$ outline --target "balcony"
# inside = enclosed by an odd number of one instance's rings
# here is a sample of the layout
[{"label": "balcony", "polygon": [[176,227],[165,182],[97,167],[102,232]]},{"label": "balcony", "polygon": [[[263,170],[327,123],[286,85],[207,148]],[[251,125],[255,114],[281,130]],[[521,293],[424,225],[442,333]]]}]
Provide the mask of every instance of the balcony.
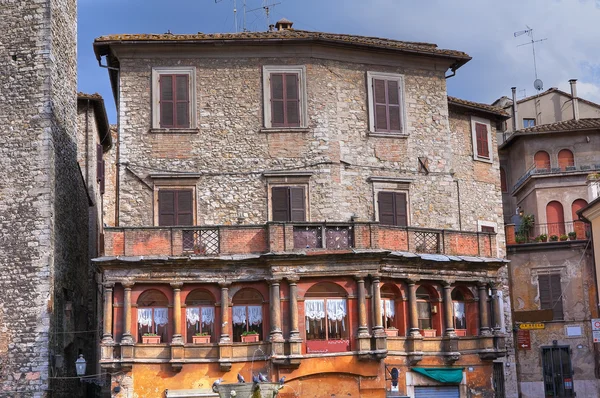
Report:
[{"label": "balcony", "polygon": [[531,178],[539,176],[568,175],[579,174],[587,174],[587,173],[600,171],[600,164],[582,165],[576,165],[573,163],[563,163],[558,167],[553,167],[549,164],[535,164],[522,176],[518,179],[512,190],[513,195]]},{"label": "balcony", "polygon": [[590,239],[590,226],[582,221],[575,221],[573,222],[535,224],[530,230],[523,233],[516,231],[514,225],[505,225],[506,233],[507,245],[511,245],[527,243],[542,243],[560,241],[586,240]]},{"label": "balcony", "polygon": [[409,227],[400,227],[381,225],[375,222],[335,223],[315,223],[311,222],[297,223],[285,223],[271,222],[266,224],[255,225],[175,227],[110,227],[105,229],[105,256],[191,256],[206,257],[274,253],[303,252],[308,254],[337,253],[374,249],[437,255],[497,257],[496,235],[492,233]]}]

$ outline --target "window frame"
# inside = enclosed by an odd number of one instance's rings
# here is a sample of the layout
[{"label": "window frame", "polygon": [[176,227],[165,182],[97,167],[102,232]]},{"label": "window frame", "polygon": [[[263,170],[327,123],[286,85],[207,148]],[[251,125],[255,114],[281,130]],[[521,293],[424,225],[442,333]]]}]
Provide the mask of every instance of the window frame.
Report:
[{"label": "window frame", "polygon": [[[264,65],[262,69],[263,77],[263,123],[264,129],[271,129],[275,131],[288,131],[296,129],[304,129],[308,128],[307,90],[306,77],[306,66],[302,65]],[[299,120],[299,126],[272,126],[272,120],[271,97],[271,74],[278,74],[276,73],[291,74],[298,73]]]},{"label": "window frame", "polygon": [[[192,66],[174,66],[170,67],[152,67],[152,105],[151,110],[152,116],[151,131],[158,132],[167,132],[171,131],[180,132],[188,132],[197,130],[197,110],[196,75],[196,67]],[[160,120],[161,109],[160,106],[160,75],[188,75],[189,127],[171,127],[165,128],[161,127]]]},{"label": "window frame", "polygon": [[[315,297],[307,296],[304,301],[311,300],[323,300],[323,303],[325,311],[324,317],[322,320],[324,325],[325,335],[325,339],[315,338],[309,338],[308,331],[305,331],[305,341],[345,341],[350,340],[352,335],[349,324],[348,301],[348,297],[332,296],[323,296]],[[342,321],[330,321],[327,311],[327,304],[328,300],[344,300],[346,307],[346,315]],[[330,333],[329,322],[346,322],[346,325],[339,334],[341,338],[332,338]],[[305,314],[305,325],[308,325],[310,321]]]},{"label": "window frame", "polygon": [[[418,318],[417,326],[421,333],[427,329],[437,330],[433,326],[433,316],[434,314],[432,302],[431,292],[427,292],[428,297],[427,299],[420,297],[417,293],[416,307],[417,305],[417,320]],[[427,303],[428,308],[429,318],[419,318],[419,303],[424,304],[422,303]],[[428,328],[422,328],[422,320],[428,320],[430,324]],[[417,288],[418,291],[422,286],[426,291],[428,288],[422,285]]]},{"label": "window frame", "polygon": [[[217,321],[217,308],[215,300],[211,292],[208,291],[201,288],[195,288],[188,293],[184,304],[185,308],[185,329],[186,335],[185,342],[189,344],[193,342],[193,337],[197,331],[191,334],[189,333],[190,327],[194,327],[194,330],[198,324],[199,325],[200,333],[204,333],[202,326],[202,308],[212,308],[214,312],[214,316],[215,318],[209,329],[211,330],[209,334],[211,341],[216,334],[215,325]],[[188,323],[187,316],[187,308],[199,308],[200,320],[193,325]],[[190,303],[190,295],[196,294],[197,290],[208,296],[207,303],[196,304]]]},{"label": "window frame", "polygon": [[[522,124],[524,129],[526,128],[535,127],[536,125],[536,119],[534,118],[523,118],[522,120]],[[526,121],[531,122],[533,122],[534,123],[530,125],[526,125]]]},{"label": "window frame", "polygon": [[387,192],[402,193],[406,195],[406,210],[407,226],[411,226],[411,209],[410,186],[413,180],[412,179],[379,177],[369,177],[368,181],[372,183],[373,189],[373,205],[374,221],[380,221],[379,208],[379,192]]},{"label": "window frame", "polygon": [[153,196],[153,213],[154,225],[158,227],[160,226],[159,219],[160,221],[159,195],[159,191],[191,191],[192,193],[192,222],[191,226],[197,225],[197,192],[195,184],[191,185],[185,184],[180,181],[155,181]]},{"label": "window frame", "polygon": [[[537,273],[538,285],[538,297],[540,310],[549,309],[553,309],[553,321],[565,321],[564,301],[563,290],[563,280],[561,272],[550,272]],[[541,277],[548,277],[548,289],[551,303],[549,308],[545,308],[542,300]],[[552,291],[552,277],[558,277],[558,284],[560,288],[559,300],[554,301]],[[557,317],[554,312],[555,304],[560,302],[561,316]]]},{"label": "window frame", "polygon": [[[471,132],[472,140],[473,160],[488,163],[494,163],[494,151],[491,124],[490,120],[474,116],[471,116]],[[478,156],[477,145],[477,138],[476,125],[478,124],[482,124],[486,126],[487,132],[487,141],[488,151],[489,157]]]},{"label": "window frame", "polygon": [[[407,128],[407,114],[406,105],[405,84],[404,75],[395,73],[367,71],[366,77],[367,79],[368,120],[369,135],[377,136],[396,137],[405,137],[409,135]],[[394,81],[398,82],[400,115],[400,131],[381,130],[377,130],[375,124],[375,110],[374,85],[373,80],[378,79],[389,81]]]},{"label": "window frame", "polygon": [[[396,191],[380,190],[377,194],[377,219],[381,225],[402,227],[406,227],[409,225],[408,208],[408,192],[402,191]],[[392,194],[392,202],[394,222],[393,224],[384,224],[381,222],[380,201],[380,194],[387,193]],[[404,203],[405,201],[405,211],[404,215],[406,219],[406,225],[401,225],[397,223],[399,217],[399,213],[395,210],[398,208],[397,203],[397,195],[405,195]]]}]

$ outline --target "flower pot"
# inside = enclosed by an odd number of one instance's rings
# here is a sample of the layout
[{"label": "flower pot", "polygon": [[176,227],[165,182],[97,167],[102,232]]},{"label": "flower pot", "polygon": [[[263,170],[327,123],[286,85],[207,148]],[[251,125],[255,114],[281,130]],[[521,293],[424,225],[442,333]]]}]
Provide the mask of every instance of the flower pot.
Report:
[{"label": "flower pot", "polygon": [[547,242],[548,238],[547,237],[545,238],[540,238],[541,242]]},{"label": "flower pot", "polygon": [[142,336],[142,340],[143,344],[160,344],[161,340],[161,336]]},{"label": "flower pot", "polygon": [[465,329],[455,329],[455,332],[458,337],[463,337],[467,336],[467,330]]},{"label": "flower pot", "polygon": [[423,336],[426,337],[436,337],[436,335],[437,331],[434,329],[427,329],[423,330]]},{"label": "flower pot", "polygon": [[398,329],[386,329],[385,332],[388,337],[397,337],[398,335]]},{"label": "flower pot", "polygon": [[259,340],[259,335],[257,334],[248,334],[250,335],[241,336],[241,338],[242,342],[247,343],[251,343],[258,342]]},{"label": "flower pot", "polygon": [[196,336],[192,336],[193,345],[194,344],[206,344],[210,343],[211,336],[210,335],[198,336],[194,335]]}]

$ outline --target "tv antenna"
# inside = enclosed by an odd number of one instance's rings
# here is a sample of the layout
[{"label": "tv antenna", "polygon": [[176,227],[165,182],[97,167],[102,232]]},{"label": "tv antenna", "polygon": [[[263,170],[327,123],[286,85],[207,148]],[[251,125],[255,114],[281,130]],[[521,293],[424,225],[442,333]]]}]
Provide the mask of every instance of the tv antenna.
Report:
[{"label": "tv antenna", "polygon": [[537,71],[536,57],[535,50],[535,43],[540,42],[547,40],[547,38],[536,40],[534,38],[533,29],[526,25],[527,29],[522,31],[514,32],[514,37],[518,37],[522,35],[527,34],[531,38],[530,42],[521,44],[516,47],[519,47],[527,45],[532,45],[533,60],[534,64],[534,70],[535,76],[534,87],[539,93],[543,88],[543,84],[542,80],[538,78]]},{"label": "tv antenna", "polygon": [[251,12],[259,10],[264,10],[266,15],[267,25],[270,29],[270,9],[276,5],[282,4],[279,2],[269,4],[267,0],[263,0],[263,5],[260,7],[253,9],[247,11]]},{"label": "tv antenna", "polygon": [[[233,13],[234,19],[235,33],[238,33],[237,9],[237,0],[233,0]],[[243,6],[243,30],[245,33],[246,29],[246,0],[242,0]],[[215,0],[215,4],[220,2],[223,0]]]}]

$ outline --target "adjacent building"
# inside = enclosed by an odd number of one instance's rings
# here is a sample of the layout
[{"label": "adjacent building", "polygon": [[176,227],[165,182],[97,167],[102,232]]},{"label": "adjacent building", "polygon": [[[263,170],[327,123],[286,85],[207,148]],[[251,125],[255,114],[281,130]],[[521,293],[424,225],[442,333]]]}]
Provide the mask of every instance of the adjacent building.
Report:
[{"label": "adjacent building", "polygon": [[93,45],[97,56],[107,69],[117,101],[119,120],[116,134],[113,171],[114,191],[104,235],[105,253],[94,260],[102,275],[104,307],[101,366],[112,375],[112,396],[174,397],[210,395],[213,381],[235,382],[239,373],[248,381],[260,371],[273,381],[287,377],[281,397],[359,396],[364,397],[404,396],[429,397],[435,392],[450,397],[516,397],[516,386],[507,274],[496,127],[509,117],[502,109],[447,97],[445,72],[458,69],[471,58],[463,52],[441,49],[432,44],[294,30],[290,21],[280,20],[273,31],[230,34],[111,35],[98,38]]}]

